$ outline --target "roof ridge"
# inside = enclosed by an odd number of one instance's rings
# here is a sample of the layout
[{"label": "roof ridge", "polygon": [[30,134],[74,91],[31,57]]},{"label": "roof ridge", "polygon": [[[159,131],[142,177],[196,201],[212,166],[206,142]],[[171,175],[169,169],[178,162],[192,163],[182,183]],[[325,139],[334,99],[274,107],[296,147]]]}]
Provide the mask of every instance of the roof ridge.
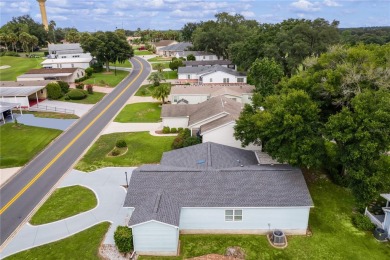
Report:
[{"label": "roof ridge", "polygon": [[157,192],[157,194],[154,207],[153,212],[153,213],[157,213],[158,211],[161,200],[162,194],[160,191],[158,194]]},{"label": "roof ridge", "polygon": [[208,167],[212,167],[212,161],[211,146],[211,142],[207,142],[208,146],[207,144],[207,152],[208,158],[207,165]]}]

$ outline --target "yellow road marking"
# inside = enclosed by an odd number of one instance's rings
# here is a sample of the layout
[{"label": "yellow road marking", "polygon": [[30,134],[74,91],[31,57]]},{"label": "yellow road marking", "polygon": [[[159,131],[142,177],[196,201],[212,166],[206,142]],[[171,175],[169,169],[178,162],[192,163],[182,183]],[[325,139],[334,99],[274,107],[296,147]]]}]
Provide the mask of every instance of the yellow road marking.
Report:
[{"label": "yellow road marking", "polygon": [[137,80],[142,73],[143,69],[143,66],[141,62],[136,59],[135,60],[140,63],[141,67],[140,73],[119,93],[119,95],[114,98],[105,109],[102,110],[84,129],[66,146],[39,172],[36,176],[17,193],[9,202],[0,209],[0,215],[6,211],[14,202],[42,176],[47,170],[49,168],[72,146],[98,119],[105,113],[130,86]]}]

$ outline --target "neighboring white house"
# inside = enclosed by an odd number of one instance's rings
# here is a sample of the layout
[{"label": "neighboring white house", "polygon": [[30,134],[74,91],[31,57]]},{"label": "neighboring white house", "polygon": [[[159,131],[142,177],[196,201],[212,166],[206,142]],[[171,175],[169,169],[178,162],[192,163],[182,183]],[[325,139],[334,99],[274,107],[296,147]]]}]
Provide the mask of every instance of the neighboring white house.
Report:
[{"label": "neighboring white house", "polygon": [[175,57],[177,58],[184,57],[182,58],[187,58],[188,55],[193,54],[195,57],[196,61],[206,61],[219,60],[218,56],[212,53],[203,51],[186,51],[182,52],[176,53]]},{"label": "neighboring white house", "polygon": [[301,170],[287,165],[262,165],[254,152],[212,143],[205,143],[164,153],[160,165],[144,165],[133,171],[124,205],[132,213],[128,225],[132,229],[134,249],[139,255],[178,255],[179,234],[266,234],[273,230],[278,229],[283,231],[287,234],[307,234],[310,209],[314,206]]},{"label": "neighboring white house", "polygon": [[[171,128],[186,128],[190,129],[192,135],[198,135],[202,137],[203,142],[213,142],[239,148],[241,147],[241,142],[235,139],[233,134],[234,132],[235,121],[239,118],[240,113],[243,107],[243,104],[226,97],[218,96],[201,103],[197,104],[179,105],[181,104],[164,104],[162,107],[161,117],[163,126],[167,126]],[[253,150],[258,150],[262,147],[253,145],[249,145],[244,149]]]},{"label": "neighboring white house", "polygon": [[41,63],[42,67],[47,68],[80,68],[84,69],[89,68],[91,64],[92,58],[67,58],[61,59],[63,58],[60,58],[56,59],[47,59],[45,60]]},{"label": "neighboring white house", "polygon": [[190,42],[179,42],[181,43],[172,44],[168,46],[162,47],[157,50],[157,54],[166,57],[176,57],[176,55],[184,55],[185,50],[186,51],[193,46]]},{"label": "neighboring white house", "polygon": [[183,64],[187,67],[197,67],[208,66],[219,65],[227,68],[236,70],[236,66],[229,60],[201,60],[199,61],[184,61]]},{"label": "neighboring white house", "polygon": [[381,194],[381,198],[382,196],[386,201],[386,206],[382,208],[383,214],[377,215],[374,214],[369,212],[367,208],[366,207],[365,214],[365,215],[369,217],[372,223],[379,228],[385,230],[387,234],[387,238],[390,239],[390,193],[386,193],[388,194]]},{"label": "neighboring white house", "polygon": [[53,81],[47,80],[42,81],[24,81],[20,82],[10,81],[0,81],[0,102],[18,103],[21,107],[28,108],[30,107],[30,102],[36,103],[42,100],[47,98],[46,85]]},{"label": "neighboring white house", "polygon": [[85,69],[89,67],[93,59],[90,53],[84,53],[84,52],[79,43],[69,43],[67,44],[49,44],[48,49],[49,55],[47,59],[40,64],[45,68],[81,68]]},{"label": "neighboring white house", "polygon": [[59,80],[71,83],[75,82],[75,80],[81,78],[85,76],[85,70],[80,68],[65,68],[61,69],[51,68],[44,68],[42,69],[33,69],[17,77],[17,81],[30,81],[53,80]]},{"label": "neighboring white house", "polygon": [[251,103],[253,94],[254,86],[246,84],[236,84],[232,85],[198,85],[197,86],[191,85],[178,85],[172,86],[170,94],[168,97],[168,101],[172,104],[196,104],[201,103],[208,100],[213,97],[222,96],[229,98],[241,103]]},{"label": "neighboring white house", "polygon": [[178,67],[178,78],[179,82],[183,83],[206,84],[243,84],[247,82],[247,76],[244,74],[234,70],[235,69],[231,69],[218,65],[212,65],[214,66],[190,67]]}]

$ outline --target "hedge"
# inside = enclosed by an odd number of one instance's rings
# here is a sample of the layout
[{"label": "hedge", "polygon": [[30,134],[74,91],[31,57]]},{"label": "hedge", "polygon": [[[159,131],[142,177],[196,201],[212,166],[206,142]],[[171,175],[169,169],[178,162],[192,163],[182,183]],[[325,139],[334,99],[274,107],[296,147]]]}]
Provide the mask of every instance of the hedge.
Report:
[{"label": "hedge", "polygon": [[62,93],[66,94],[69,90],[69,84],[66,82],[62,81],[58,81],[58,83],[61,89]]},{"label": "hedge", "polygon": [[49,99],[51,99],[55,100],[61,98],[63,96],[60,85],[58,83],[54,82],[50,83],[46,86],[47,91],[47,95]]},{"label": "hedge", "polygon": [[122,253],[126,253],[132,251],[133,249],[133,242],[132,231],[129,227],[123,226],[118,226],[115,232],[114,233],[114,238],[115,244],[118,249],[118,251]]},{"label": "hedge", "polygon": [[85,91],[78,89],[72,89],[72,90],[68,92],[67,96],[71,99],[74,100],[81,100],[85,98],[86,98],[87,94],[86,95]]}]

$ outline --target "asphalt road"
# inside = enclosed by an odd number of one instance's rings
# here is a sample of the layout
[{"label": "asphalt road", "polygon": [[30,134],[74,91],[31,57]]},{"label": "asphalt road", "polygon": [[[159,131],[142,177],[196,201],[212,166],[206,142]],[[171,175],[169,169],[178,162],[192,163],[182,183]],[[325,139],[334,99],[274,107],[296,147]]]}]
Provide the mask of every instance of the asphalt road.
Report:
[{"label": "asphalt road", "polygon": [[0,189],[0,244],[2,245],[7,239],[18,227],[42,199],[58,181],[62,177],[102,130],[110,121],[147,77],[150,71],[150,65],[145,61],[139,58],[132,58],[133,70],[131,74],[123,81],[88,113],[56,140],[19,172],[13,179]]}]

